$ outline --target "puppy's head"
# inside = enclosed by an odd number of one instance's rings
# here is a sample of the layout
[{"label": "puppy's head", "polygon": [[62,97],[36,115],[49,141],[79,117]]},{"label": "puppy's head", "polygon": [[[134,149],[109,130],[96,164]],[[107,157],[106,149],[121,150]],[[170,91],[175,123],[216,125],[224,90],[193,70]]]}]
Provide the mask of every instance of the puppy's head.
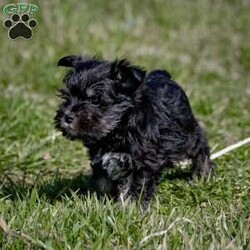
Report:
[{"label": "puppy's head", "polygon": [[119,126],[123,116],[133,107],[133,94],[143,81],[146,72],[137,67],[130,65],[128,61],[124,60],[118,60],[113,62],[103,61],[96,58],[86,58],[75,56],[68,56],[60,59],[57,66],[71,67],[71,69],[66,75],[64,79],[65,86],[60,91],[59,96],[63,99],[57,112],[55,119],[56,128],[62,131],[63,135],[71,139],[78,139],[82,140],[86,143],[91,143],[96,142],[106,136],[112,131]]}]

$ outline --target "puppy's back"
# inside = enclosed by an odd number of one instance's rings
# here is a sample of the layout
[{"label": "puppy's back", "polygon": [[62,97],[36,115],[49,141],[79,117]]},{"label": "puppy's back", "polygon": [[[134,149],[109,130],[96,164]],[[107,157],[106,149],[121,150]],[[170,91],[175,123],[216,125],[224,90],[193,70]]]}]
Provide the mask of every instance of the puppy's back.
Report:
[{"label": "puppy's back", "polygon": [[162,122],[166,125],[172,127],[173,125],[179,127],[186,128],[190,129],[190,125],[193,129],[196,125],[196,121],[194,117],[190,106],[189,101],[184,91],[181,86],[171,79],[171,75],[165,70],[154,70],[147,75],[144,82],[144,92],[148,100],[151,104],[155,114],[158,118],[160,123]]}]

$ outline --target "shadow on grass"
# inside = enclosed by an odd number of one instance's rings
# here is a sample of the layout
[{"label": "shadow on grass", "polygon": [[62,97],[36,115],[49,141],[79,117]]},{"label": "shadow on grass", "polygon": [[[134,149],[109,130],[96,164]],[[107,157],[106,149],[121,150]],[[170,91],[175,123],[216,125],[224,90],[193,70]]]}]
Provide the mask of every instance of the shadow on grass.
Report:
[{"label": "shadow on grass", "polygon": [[[61,200],[64,196],[71,197],[73,193],[77,193],[78,196],[86,195],[90,192],[92,192],[90,183],[91,177],[91,173],[87,173],[80,171],[69,171],[69,173],[60,173],[57,169],[57,171],[46,173],[41,172],[34,175],[34,173],[20,172],[5,173],[1,181],[0,188],[0,198],[7,197],[12,200],[21,199],[26,199],[33,192],[31,191],[35,189],[40,197],[44,197],[52,202],[57,200]],[[177,168],[177,169],[170,170],[164,171],[161,181],[169,180],[171,181],[180,179],[185,180],[189,180],[191,174],[185,170]]]},{"label": "shadow on grass", "polygon": [[36,189],[38,193],[39,197],[44,197],[51,201],[56,200],[61,200],[64,196],[71,197],[73,192],[80,196],[85,195],[90,191],[90,174],[79,172],[72,175],[72,174],[66,177],[57,171],[55,171],[44,177],[43,173],[39,173],[34,177],[32,179],[27,177],[27,173],[23,173],[22,176],[12,173],[5,174],[0,185],[0,198],[7,197],[12,200],[21,199],[27,199],[27,195],[31,194],[32,190]]}]

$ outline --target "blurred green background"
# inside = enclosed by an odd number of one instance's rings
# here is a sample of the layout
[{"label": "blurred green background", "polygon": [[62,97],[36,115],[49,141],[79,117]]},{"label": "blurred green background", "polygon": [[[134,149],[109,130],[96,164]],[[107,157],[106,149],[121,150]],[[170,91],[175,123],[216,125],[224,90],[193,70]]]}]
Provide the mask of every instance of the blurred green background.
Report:
[{"label": "blurred green background", "polygon": [[[9,40],[6,28],[0,26],[0,191],[0,210],[12,228],[17,230],[33,211],[34,207],[25,214],[20,213],[32,200],[29,192],[38,192],[38,201],[44,193],[54,198],[79,188],[85,180],[82,176],[75,181],[75,174],[88,169],[87,153],[80,143],[70,142],[54,134],[53,119],[59,101],[56,96],[57,90],[61,86],[65,69],[56,67],[57,61],[63,56],[72,54],[89,55],[96,55],[106,59],[126,58],[149,71],[158,68],[167,69],[176,81],[182,85],[188,95],[194,112],[206,129],[213,152],[250,136],[250,2],[246,0],[195,0],[191,1],[177,0],[173,1],[163,0],[125,1],[119,0],[63,1],[56,0],[50,1],[31,1],[40,7],[40,11],[32,16],[39,22],[31,40],[18,39],[14,41]],[[177,231],[171,232],[171,237],[162,242],[157,240],[151,242],[148,249],[166,244],[174,249],[191,246],[187,249],[207,249],[213,245],[217,249],[225,247],[233,240],[232,247],[242,247],[246,250],[249,245],[249,224],[243,215],[249,214],[250,201],[249,197],[250,175],[249,163],[250,153],[249,146],[245,146],[217,160],[217,181],[193,189],[180,179],[173,183],[166,181],[161,186],[158,195],[160,210],[164,215],[151,216],[155,223],[152,228],[148,222],[142,222],[141,231],[133,228],[136,234],[122,238],[117,234],[111,235],[99,228],[98,223],[93,227],[100,235],[100,245],[109,248],[115,246],[126,249],[128,237],[132,247],[136,247],[139,240],[148,233],[164,229],[168,224],[161,223],[165,216],[169,216],[173,207],[179,207],[176,217],[183,215],[182,211],[190,210],[192,215],[199,214],[193,221],[201,223],[201,228],[183,229],[184,235]],[[71,228],[62,224],[53,229],[44,218],[40,218],[39,223],[55,233],[46,244],[60,250],[75,244],[71,237]],[[233,214],[227,229],[218,229],[222,238],[216,238],[216,224],[208,230],[207,225],[213,225],[221,215],[218,211]],[[205,220],[197,207],[203,202],[208,205],[216,204],[217,212],[207,209],[207,216],[213,218],[213,222]],[[73,235],[87,248],[92,248],[95,241],[91,231],[86,239],[80,237],[80,229]],[[5,240],[1,247],[25,248],[26,243],[21,240],[17,242]],[[31,229],[32,221],[23,228],[36,238],[43,239],[39,229]],[[25,197],[27,204],[18,199],[13,203],[8,203],[14,197]],[[118,217],[118,223],[126,232],[125,222]],[[56,241],[60,230],[66,240]],[[1,12],[0,17],[2,22],[9,17]],[[6,4],[12,1],[1,1],[1,8]],[[63,211],[61,222],[67,221]],[[47,198],[40,203],[46,206]],[[93,217],[97,211],[93,208]],[[53,213],[53,208],[47,213]]]}]

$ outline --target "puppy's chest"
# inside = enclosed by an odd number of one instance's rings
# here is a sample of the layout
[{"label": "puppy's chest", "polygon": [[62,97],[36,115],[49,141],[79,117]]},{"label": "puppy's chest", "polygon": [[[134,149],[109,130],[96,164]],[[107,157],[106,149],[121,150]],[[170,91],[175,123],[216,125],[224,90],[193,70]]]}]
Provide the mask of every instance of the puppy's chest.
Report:
[{"label": "puppy's chest", "polygon": [[101,141],[97,143],[92,147],[90,149],[90,156],[103,155],[107,153],[126,153],[131,155],[139,159],[147,157],[147,154],[150,153],[150,155],[157,155],[158,151],[161,147],[161,143],[157,133],[153,136],[152,134],[149,135],[146,131],[136,128],[132,129],[119,130],[115,133],[113,133],[108,137],[105,138]]}]

